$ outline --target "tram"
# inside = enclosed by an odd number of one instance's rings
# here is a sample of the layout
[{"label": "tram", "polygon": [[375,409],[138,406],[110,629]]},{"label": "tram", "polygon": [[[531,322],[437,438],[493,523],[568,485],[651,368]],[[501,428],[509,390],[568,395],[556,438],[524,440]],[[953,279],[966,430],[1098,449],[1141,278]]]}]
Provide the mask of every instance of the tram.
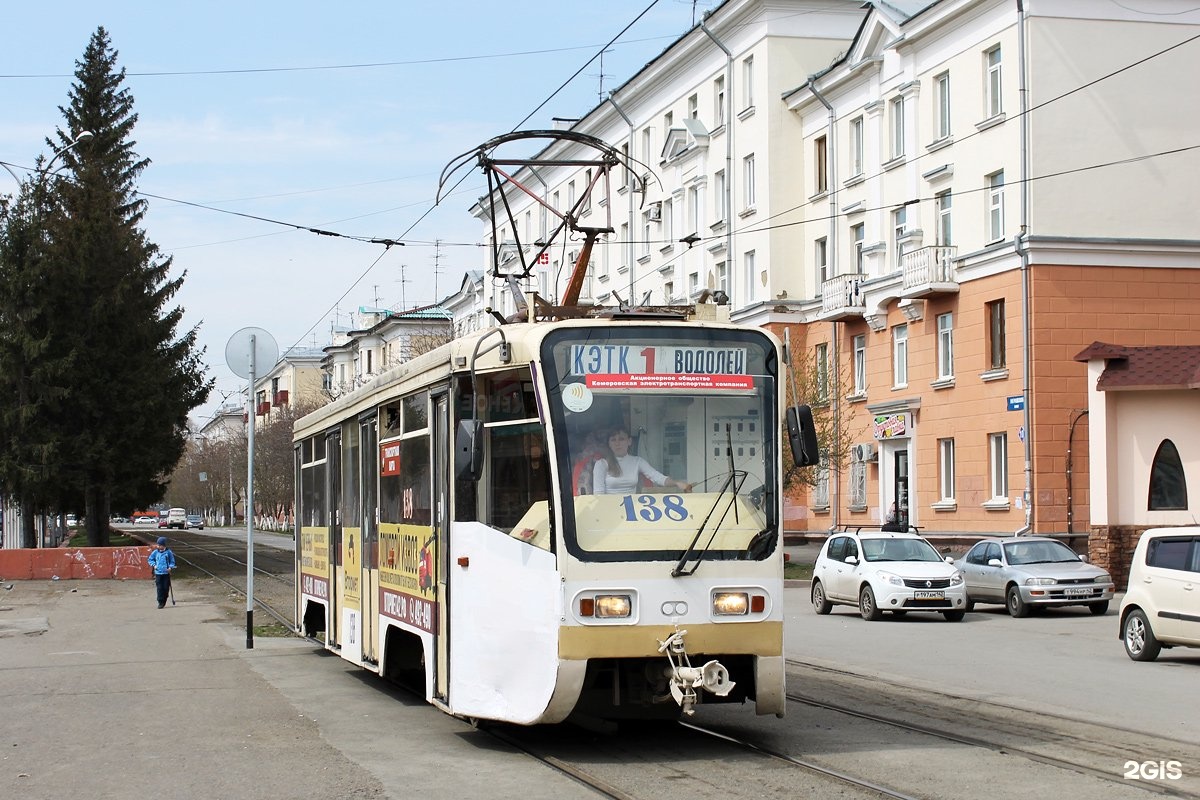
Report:
[{"label": "tram", "polygon": [[[296,423],[297,521],[297,629],[348,661],[418,688],[429,702],[452,715],[527,725],[581,718],[610,720],[680,716],[706,704],[753,702],[757,714],[784,715],[783,585],[781,467],[780,342],[765,331],[712,322],[642,319],[615,312],[606,318],[508,324],[462,337],[394,368]],[[625,463],[627,485],[613,494],[610,472]]]}]

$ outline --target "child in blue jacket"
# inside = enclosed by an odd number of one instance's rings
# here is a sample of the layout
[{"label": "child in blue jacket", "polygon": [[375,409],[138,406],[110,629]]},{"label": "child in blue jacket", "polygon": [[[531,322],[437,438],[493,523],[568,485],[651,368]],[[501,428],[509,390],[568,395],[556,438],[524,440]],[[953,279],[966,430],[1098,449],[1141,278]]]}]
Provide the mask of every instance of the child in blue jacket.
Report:
[{"label": "child in blue jacket", "polygon": [[167,538],[164,536],[157,539],[156,547],[149,553],[148,562],[154,573],[157,592],[158,609],[164,608],[170,591],[171,581],[171,570],[177,568],[173,552],[167,548]]}]

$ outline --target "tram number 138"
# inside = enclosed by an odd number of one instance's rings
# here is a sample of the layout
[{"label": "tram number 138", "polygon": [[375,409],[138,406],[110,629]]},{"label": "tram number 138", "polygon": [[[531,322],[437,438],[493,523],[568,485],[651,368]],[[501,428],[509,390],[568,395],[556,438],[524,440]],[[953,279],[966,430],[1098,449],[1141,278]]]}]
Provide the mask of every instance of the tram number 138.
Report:
[{"label": "tram number 138", "polygon": [[623,496],[623,505],[626,522],[635,522],[639,520],[652,523],[664,520],[679,522],[685,521],[688,517],[688,513],[684,504],[684,498],[679,495],[654,495],[644,494],[636,497],[629,495]]}]

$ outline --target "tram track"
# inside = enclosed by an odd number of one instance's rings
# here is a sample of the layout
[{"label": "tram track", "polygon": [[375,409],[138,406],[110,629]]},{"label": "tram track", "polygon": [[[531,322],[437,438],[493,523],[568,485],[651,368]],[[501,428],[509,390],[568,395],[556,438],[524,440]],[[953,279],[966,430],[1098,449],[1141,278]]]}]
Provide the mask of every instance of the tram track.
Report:
[{"label": "tram track", "polygon": [[1200,748],[1191,742],[1041,710],[1034,711],[978,698],[891,683],[882,684],[878,678],[788,658],[789,667],[807,670],[810,678],[796,684],[819,687],[821,696],[793,691],[786,694],[789,702],[917,735],[1006,756],[1013,756],[1089,777],[1128,789],[1169,797],[1200,799],[1200,783],[1193,778],[1170,783],[1127,779],[1121,767],[1131,761],[1170,758],[1190,764],[1200,763]]}]

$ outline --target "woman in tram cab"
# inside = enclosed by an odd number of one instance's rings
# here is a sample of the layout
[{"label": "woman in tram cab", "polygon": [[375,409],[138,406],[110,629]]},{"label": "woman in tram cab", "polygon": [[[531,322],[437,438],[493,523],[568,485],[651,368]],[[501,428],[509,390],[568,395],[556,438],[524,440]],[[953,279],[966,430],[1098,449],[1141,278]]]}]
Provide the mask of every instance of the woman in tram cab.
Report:
[{"label": "woman in tram cab", "polygon": [[627,427],[619,426],[610,431],[607,441],[609,451],[603,459],[597,461],[594,468],[593,490],[597,494],[632,494],[637,490],[640,477],[644,476],[657,486],[670,485],[684,492],[690,492],[692,484],[664,475],[643,458],[629,453],[632,440]]}]

